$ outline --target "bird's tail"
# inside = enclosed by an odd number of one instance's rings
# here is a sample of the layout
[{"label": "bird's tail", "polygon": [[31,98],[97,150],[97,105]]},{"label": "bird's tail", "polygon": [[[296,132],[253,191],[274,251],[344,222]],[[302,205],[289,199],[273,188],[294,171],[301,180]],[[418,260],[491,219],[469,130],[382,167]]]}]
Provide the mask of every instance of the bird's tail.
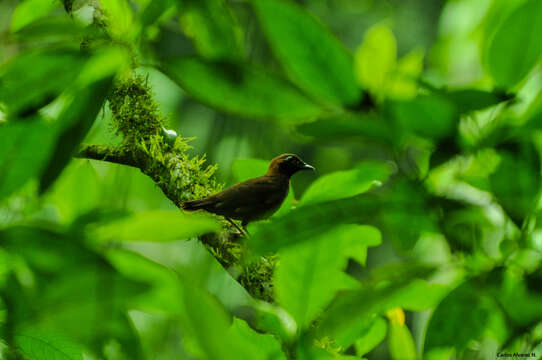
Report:
[{"label": "bird's tail", "polygon": [[208,200],[206,199],[202,199],[198,200],[195,200],[183,202],[180,207],[185,210],[192,211],[202,209],[208,204]]}]

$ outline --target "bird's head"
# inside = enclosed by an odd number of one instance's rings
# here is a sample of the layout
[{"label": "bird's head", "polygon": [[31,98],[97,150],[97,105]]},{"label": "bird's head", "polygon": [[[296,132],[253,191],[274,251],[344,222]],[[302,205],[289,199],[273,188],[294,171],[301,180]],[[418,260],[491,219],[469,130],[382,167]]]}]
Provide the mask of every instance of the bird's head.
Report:
[{"label": "bird's head", "polygon": [[307,164],[303,161],[295,154],[282,154],[272,159],[267,172],[267,175],[274,176],[281,175],[285,175],[289,177],[299,171],[304,170],[316,170],[312,166]]}]

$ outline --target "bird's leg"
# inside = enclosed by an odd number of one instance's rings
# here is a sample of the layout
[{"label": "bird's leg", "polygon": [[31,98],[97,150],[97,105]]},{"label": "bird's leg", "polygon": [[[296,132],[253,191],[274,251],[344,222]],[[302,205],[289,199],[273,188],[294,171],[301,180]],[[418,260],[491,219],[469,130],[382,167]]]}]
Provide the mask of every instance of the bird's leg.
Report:
[{"label": "bird's leg", "polygon": [[247,236],[248,233],[246,232],[240,227],[231,219],[229,217],[225,217],[227,221],[228,220],[237,230],[239,230],[242,235]]}]

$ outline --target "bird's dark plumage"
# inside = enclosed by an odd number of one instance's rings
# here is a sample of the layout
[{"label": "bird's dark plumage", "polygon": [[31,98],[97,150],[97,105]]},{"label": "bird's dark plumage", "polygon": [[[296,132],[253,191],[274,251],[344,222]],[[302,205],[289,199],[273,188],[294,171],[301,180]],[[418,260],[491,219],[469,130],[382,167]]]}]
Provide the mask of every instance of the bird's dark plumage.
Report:
[{"label": "bird's dark plumage", "polygon": [[315,169],[311,166],[306,164],[296,154],[284,154],[277,157],[272,160],[265,175],[239,183],[216,194],[202,199],[184,202],[181,207],[186,210],[197,210],[201,209],[231,219],[241,220],[244,228],[250,222],[261,219],[267,218],[277,211],[288,194],[289,188],[290,177],[297,172],[301,170]]}]

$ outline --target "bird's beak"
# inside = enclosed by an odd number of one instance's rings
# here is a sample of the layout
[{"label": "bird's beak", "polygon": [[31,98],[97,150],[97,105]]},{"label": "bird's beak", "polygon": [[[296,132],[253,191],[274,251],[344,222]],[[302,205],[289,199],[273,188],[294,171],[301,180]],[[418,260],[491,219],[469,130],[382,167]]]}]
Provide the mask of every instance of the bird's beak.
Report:
[{"label": "bird's beak", "polygon": [[301,169],[302,170],[310,170],[315,171],[315,168],[312,166],[305,163]]}]

